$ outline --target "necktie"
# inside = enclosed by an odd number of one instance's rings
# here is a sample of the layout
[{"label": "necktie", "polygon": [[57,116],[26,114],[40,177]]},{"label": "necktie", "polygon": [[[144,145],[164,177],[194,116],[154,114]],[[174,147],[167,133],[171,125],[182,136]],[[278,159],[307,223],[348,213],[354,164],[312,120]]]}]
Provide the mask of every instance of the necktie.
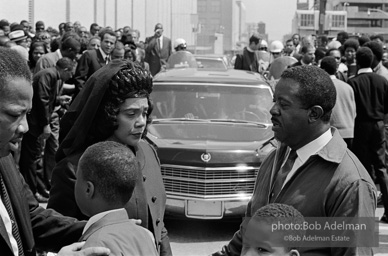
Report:
[{"label": "necktie", "polygon": [[1,197],[2,201],[5,206],[11,220],[12,224],[12,234],[15,239],[17,243],[19,252],[19,256],[24,256],[22,241],[21,240],[17,225],[13,212],[12,207],[3,179],[1,175],[0,174],[1,192]]},{"label": "necktie", "polygon": [[106,55],[105,60],[106,66],[109,62],[109,57],[107,56]]},{"label": "necktie", "polygon": [[271,198],[270,202],[272,203],[280,192],[284,182],[289,172],[290,172],[297,157],[297,154],[295,150],[291,150],[287,160],[283,166],[278,172],[276,176],[275,182],[274,182],[272,191]]}]

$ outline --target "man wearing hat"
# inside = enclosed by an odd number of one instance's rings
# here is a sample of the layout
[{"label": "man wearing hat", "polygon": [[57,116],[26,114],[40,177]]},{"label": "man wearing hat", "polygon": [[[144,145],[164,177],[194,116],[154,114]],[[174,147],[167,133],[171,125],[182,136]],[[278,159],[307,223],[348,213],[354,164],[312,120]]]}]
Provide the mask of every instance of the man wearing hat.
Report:
[{"label": "man wearing hat", "polygon": [[166,65],[168,59],[172,52],[171,40],[163,35],[163,26],[161,23],[157,23],[154,28],[155,33],[152,37],[147,37],[145,43],[145,50],[146,54],[145,58],[145,62],[149,63],[151,74],[154,76],[161,70],[162,66]]},{"label": "man wearing hat", "polygon": [[25,47],[27,50],[27,36],[24,30],[16,30],[9,33],[8,36],[10,39],[10,40],[14,42],[18,45]]}]

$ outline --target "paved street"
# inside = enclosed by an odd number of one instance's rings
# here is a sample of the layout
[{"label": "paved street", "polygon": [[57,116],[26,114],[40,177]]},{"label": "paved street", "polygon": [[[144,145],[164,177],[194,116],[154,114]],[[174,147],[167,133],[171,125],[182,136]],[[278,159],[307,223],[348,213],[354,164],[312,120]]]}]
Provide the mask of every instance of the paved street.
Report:
[{"label": "paved street", "polygon": [[[173,253],[176,256],[182,256],[180,255],[190,256],[207,255],[221,249],[232,237],[234,233],[239,227],[240,221],[212,221],[190,220],[167,220],[166,225],[168,229]],[[375,255],[379,256],[388,255],[388,224],[379,223],[379,247],[374,249]],[[383,208],[378,208],[375,215],[380,219],[383,213]]]},{"label": "paved street", "polygon": [[[183,220],[168,219],[165,223],[168,230],[174,256],[206,256],[222,248],[232,237],[234,233],[238,229],[241,222],[239,220],[229,221]],[[375,256],[388,256],[388,224],[379,223],[379,247],[374,249]],[[376,212],[376,216],[380,219],[383,213],[383,208],[379,207]],[[40,204],[45,208],[46,204]]]}]

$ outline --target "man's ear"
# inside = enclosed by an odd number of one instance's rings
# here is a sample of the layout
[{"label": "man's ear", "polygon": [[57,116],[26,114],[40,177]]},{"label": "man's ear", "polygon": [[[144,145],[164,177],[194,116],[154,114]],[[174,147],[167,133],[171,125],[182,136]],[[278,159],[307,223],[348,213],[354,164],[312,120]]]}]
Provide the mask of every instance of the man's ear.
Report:
[{"label": "man's ear", "polygon": [[308,121],[310,122],[308,123],[312,123],[318,120],[323,116],[324,112],[322,107],[318,105],[313,105],[315,106],[310,107],[308,115],[309,117]]},{"label": "man's ear", "polygon": [[289,253],[290,256],[300,256],[300,254],[298,250],[294,249],[292,249]]},{"label": "man's ear", "polygon": [[86,186],[86,194],[87,198],[91,199],[92,198],[94,197],[95,190],[94,185],[91,181],[87,181]]}]

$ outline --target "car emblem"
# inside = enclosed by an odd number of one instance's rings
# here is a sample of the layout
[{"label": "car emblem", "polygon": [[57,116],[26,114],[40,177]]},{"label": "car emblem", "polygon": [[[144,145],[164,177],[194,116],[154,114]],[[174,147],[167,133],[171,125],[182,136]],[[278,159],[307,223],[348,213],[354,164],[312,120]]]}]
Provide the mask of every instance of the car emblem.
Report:
[{"label": "car emblem", "polygon": [[207,162],[209,162],[211,159],[211,155],[208,153],[203,153],[201,156],[202,161]]}]

